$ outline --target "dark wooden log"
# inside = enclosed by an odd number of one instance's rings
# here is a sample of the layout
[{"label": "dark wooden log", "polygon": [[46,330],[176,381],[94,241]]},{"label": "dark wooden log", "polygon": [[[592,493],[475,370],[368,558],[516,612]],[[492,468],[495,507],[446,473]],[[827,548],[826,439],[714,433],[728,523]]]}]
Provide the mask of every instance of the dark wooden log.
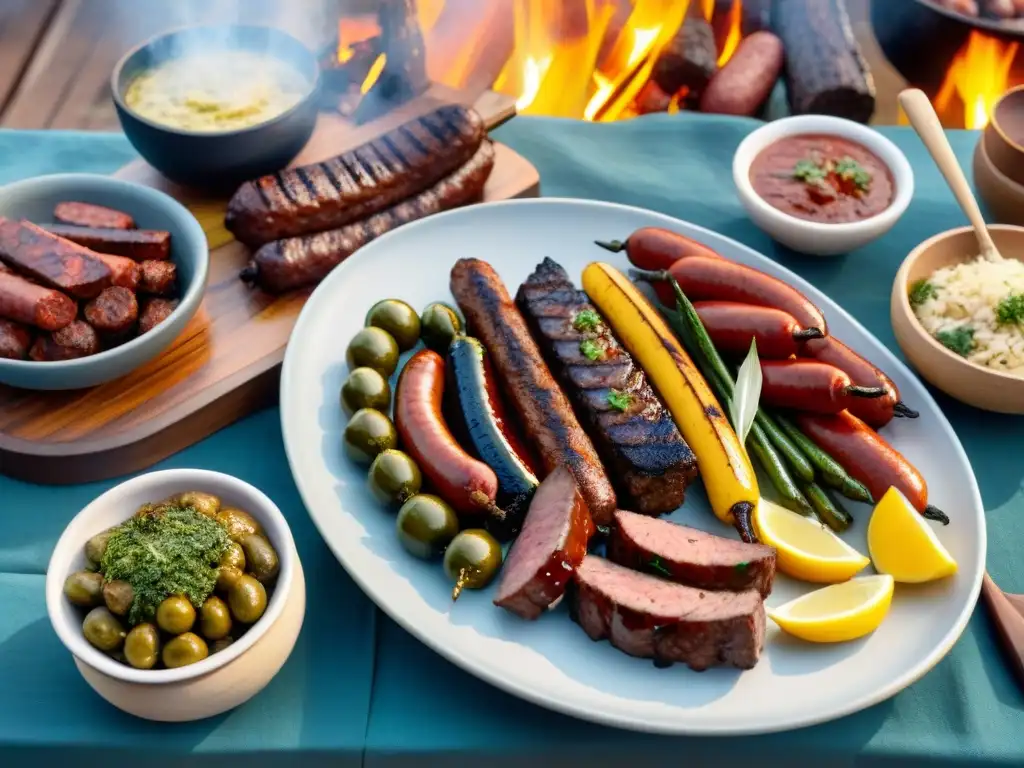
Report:
[{"label": "dark wooden log", "polygon": [[429,84],[427,80],[423,38],[418,21],[415,0],[382,0],[378,12],[378,20],[381,31],[382,53],[386,54],[386,61],[380,75],[360,101],[353,117],[357,124],[364,123],[425,92]]},{"label": "dark wooden log", "polygon": [[795,114],[828,114],[866,123],[875,110],[875,89],[871,74],[854,37],[844,0],[780,0],[773,5],[772,30],[783,40],[786,59],[785,76],[791,112]]},{"label": "dark wooden log", "polygon": [[743,0],[742,34],[745,37],[757,31],[771,30],[771,23],[773,0]]},{"label": "dark wooden log", "polygon": [[356,42],[351,45],[351,55],[344,61],[339,61],[337,41],[323,51],[319,58],[319,64],[321,72],[321,80],[324,91],[335,95],[360,86],[365,79],[374,61],[381,51],[381,44],[379,36],[370,39]]},{"label": "dark wooden log", "polygon": [[665,93],[674,94],[685,88],[687,92],[687,100],[697,100],[706,85],[717,70],[718,53],[713,28],[699,13],[698,3],[692,2],[681,27],[661,52],[653,68],[651,77]]}]

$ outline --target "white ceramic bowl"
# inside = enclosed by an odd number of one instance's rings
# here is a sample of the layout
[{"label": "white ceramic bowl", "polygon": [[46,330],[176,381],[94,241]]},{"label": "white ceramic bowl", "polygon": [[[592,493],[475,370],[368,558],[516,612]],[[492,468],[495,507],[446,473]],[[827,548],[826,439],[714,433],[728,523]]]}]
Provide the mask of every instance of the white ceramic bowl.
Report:
[{"label": "white ceramic bowl", "polygon": [[[197,469],[177,469],[148,473],[129,480],[102,494],[75,516],[60,537],[49,562],[46,581],[46,599],[49,618],[59,638],[74,657],[88,683],[115,706],[149,719],[188,720],[212,716],[242,703],[265,686],[284,663],[295,644],[304,615],[305,597],[304,579],[292,535],[284,517],[275,504],[257,488],[225,474]],[[200,662],[176,669],[141,670],[122,664],[91,646],[84,638],[81,628],[83,613],[62,595],[65,577],[85,566],[84,543],[91,537],[129,518],[140,505],[160,500],[186,490],[200,490],[220,496],[224,505],[236,506],[250,513],[260,524],[279,556],[280,572],[263,616],[242,636],[225,649]]]},{"label": "white ceramic bowl", "polygon": [[[868,126],[841,118],[821,115],[806,115],[780,119],[768,123],[748,135],[739,145],[733,158],[733,176],[739,199],[753,221],[775,240],[795,251],[815,256],[832,256],[849,252],[865,245],[886,233],[904,213],[913,196],[914,184],[913,172],[907,158],[894,143]],[[857,222],[833,224],[814,222],[794,217],[771,206],[755,192],[749,178],[750,166],[757,155],[768,146],[783,138],[803,134],[830,134],[859,143],[879,157],[894,175],[895,197],[890,206],[877,215]]]}]

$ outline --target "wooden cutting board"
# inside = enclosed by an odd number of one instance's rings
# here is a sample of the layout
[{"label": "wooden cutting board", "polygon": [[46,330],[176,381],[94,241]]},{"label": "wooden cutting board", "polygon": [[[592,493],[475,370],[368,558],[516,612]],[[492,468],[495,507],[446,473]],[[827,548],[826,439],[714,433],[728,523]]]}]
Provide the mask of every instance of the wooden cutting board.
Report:
[{"label": "wooden cutting board", "polygon": [[[204,199],[175,186],[139,159],[118,171],[117,176],[164,190],[190,208],[204,228],[210,247],[209,283],[203,305],[177,340],[158,358],[125,377],[91,389],[67,392],[33,392],[0,386],[0,473],[45,484],[68,484],[103,479],[142,470],[243,417],[276,401],[280,367],[291,330],[311,290],[275,297],[247,288],[237,276],[250,253],[223,228],[225,199]],[[423,96],[370,123],[356,126],[335,114],[322,114],[312,137],[294,164],[320,161],[366,141],[443,103],[463,98],[436,85]],[[540,179],[535,167],[509,148],[497,143],[495,167],[485,187],[485,201],[538,196]],[[475,100],[475,105],[491,129],[514,114],[514,104],[506,97],[489,92]]]}]

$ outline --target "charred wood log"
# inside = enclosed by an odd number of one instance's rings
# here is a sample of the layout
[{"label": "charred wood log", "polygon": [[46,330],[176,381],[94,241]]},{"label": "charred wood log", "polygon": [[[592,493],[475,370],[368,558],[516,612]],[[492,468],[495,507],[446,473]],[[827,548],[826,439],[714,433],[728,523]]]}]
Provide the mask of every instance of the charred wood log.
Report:
[{"label": "charred wood log", "polygon": [[741,30],[744,37],[762,30],[771,30],[771,23],[773,0],[744,0],[743,5],[742,25]]},{"label": "charred wood log", "polygon": [[772,29],[783,41],[786,60],[785,77],[792,114],[827,114],[867,123],[875,108],[875,90],[873,80],[854,36],[844,0],[780,0],[774,4]]},{"label": "charred wood log", "polygon": [[683,24],[660,54],[653,68],[651,78],[666,94],[674,94],[685,88],[688,101],[696,101],[711,78],[717,70],[718,53],[713,28],[694,8],[697,4],[692,2]]},{"label": "charred wood log", "polygon": [[357,125],[376,118],[388,110],[425,92],[429,84],[427,79],[423,37],[418,22],[415,0],[382,0],[378,12],[378,19],[381,32],[381,51],[386,57],[382,70],[360,101],[353,117]]},{"label": "charred wood log", "polygon": [[319,58],[321,81],[325,91],[335,94],[342,93],[352,88],[358,88],[365,79],[373,63],[381,51],[381,44],[379,36],[370,39],[356,42],[350,46],[343,59],[339,55],[337,42],[325,49]]}]

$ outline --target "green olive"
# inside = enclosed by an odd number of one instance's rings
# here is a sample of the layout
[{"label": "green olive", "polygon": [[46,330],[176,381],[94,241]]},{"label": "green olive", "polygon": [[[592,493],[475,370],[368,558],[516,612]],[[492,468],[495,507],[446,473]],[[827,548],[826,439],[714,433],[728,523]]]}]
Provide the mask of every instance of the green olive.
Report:
[{"label": "green olive", "polygon": [[120,649],[124,641],[126,633],[119,620],[103,605],[92,609],[85,617],[83,621],[83,635],[89,643],[98,649],[105,652],[113,652]]},{"label": "green olive", "polygon": [[123,580],[115,580],[106,582],[103,586],[103,599],[108,609],[114,614],[120,616],[126,615],[131,607],[134,599],[134,592],[130,583]]},{"label": "green olive", "polygon": [[422,475],[416,463],[408,454],[396,449],[387,449],[379,454],[372,463],[368,475],[368,482],[371,491],[378,500],[385,504],[402,504],[420,491],[422,484]]},{"label": "green olive", "polygon": [[224,567],[233,567],[244,572],[246,565],[245,555],[241,545],[235,540],[230,541],[227,549],[221,557],[219,562],[219,566]]},{"label": "green olive", "polygon": [[265,612],[267,604],[267,595],[264,586],[254,577],[248,574],[243,574],[235,583],[228,593],[228,603],[232,616],[240,622],[247,624],[251,624],[257,621]]},{"label": "green olive", "polygon": [[370,408],[385,412],[389,409],[392,395],[390,386],[387,379],[378,371],[367,367],[358,367],[351,372],[342,387],[341,392],[341,405],[347,416],[363,408]]},{"label": "green olive", "polygon": [[467,529],[459,533],[449,544],[445,552],[443,563],[444,570],[449,579],[455,583],[452,594],[453,600],[457,599],[463,588],[478,589],[487,587],[501,568],[503,555],[500,544],[490,533],[482,529]]},{"label": "green olive", "polygon": [[221,507],[221,500],[215,495],[200,491],[188,491],[176,495],[170,498],[167,503],[184,507],[192,507],[198,512],[208,517],[215,518]]},{"label": "green olive", "polygon": [[229,636],[218,639],[210,644],[209,649],[211,654],[219,652],[225,649],[234,642],[234,637]]},{"label": "green olive", "polygon": [[380,328],[389,333],[395,340],[401,352],[407,351],[417,344],[420,334],[420,319],[413,307],[407,303],[398,299],[386,299],[376,303],[369,311],[365,320],[365,325]]},{"label": "green olive", "polygon": [[64,582],[64,593],[68,600],[75,605],[83,607],[93,607],[102,603],[103,599],[102,595],[103,579],[102,574],[83,570],[70,574]]},{"label": "green olive", "polygon": [[136,669],[152,669],[156,664],[160,656],[159,632],[153,624],[143,623],[136,626],[129,631],[125,639],[123,652],[127,663]]},{"label": "green olive", "polygon": [[429,494],[417,494],[406,501],[399,511],[396,523],[397,534],[404,548],[416,557],[427,559],[439,555],[458,532],[458,520],[452,508],[439,497]]},{"label": "green olive", "polygon": [[350,369],[366,366],[376,370],[386,377],[390,376],[396,369],[398,364],[400,353],[397,342],[388,332],[376,327],[368,327],[362,329],[354,336],[347,349],[346,358]]},{"label": "green olive", "polygon": [[216,584],[216,589],[225,593],[229,591],[243,574],[242,570],[234,566],[220,566],[218,570],[218,576]]},{"label": "green olive", "polygon": [[209,596],[200,610],[200,632],[208,640],[219,640],[228,635],[232,627],[231,615],[227,603],[219,597]]},{"label": "green olive", "polygon": [[176,668],[186,666],[203,660],[210,654],[206,642],[193,632],[186,632],[169,640],[163,648],[162,657],[165,666],[169,668]]},{"label": "green olive", "polygon": [[242,538],[239,542],[245,553],[248,572],[264,585],[270,584],[277,577],[279,570],[279,558],[272,545],[263,537],[255,534],[251,534]]},{"label": "green olive", "polygon": [[453,338],[462,331],[463,324],[456,310],[443,302],[435,302],[428,305],[424,310],[421,316],[421,336],[425,346],[443,355],[447,353],[448,348]]},{"label": "green olive", "polygon": [[256,520],[246,512],[234,507],[224,507],[218,513],[216,519],[227,531],[230,538],[235,541],[239,541],[241,537],[253,533],[262,534],[262,528]]},{"label": "green olive", "polygon": [[346,452],[352,459],[360,463],[369,464],[382,451],[396,447],[398,440],[396,429],[390,419],[380,411],[364,408],[354,413],[344,431],[344,444]]},{"label": "green olive", "polygon": [[195,623],[196,617],[195,609],[189,600],[181,595],[173,595],[161,601],[156,611],[156,622],[159,628],[170,634],[177,635],[189,631]]},{"label": "green olive", "polygon": [[87,559],[93,563],[100,564],[106,549],[108,541],[114,530],[111,529],[100,533],[90,538],[86,543],[84,548]]}]

